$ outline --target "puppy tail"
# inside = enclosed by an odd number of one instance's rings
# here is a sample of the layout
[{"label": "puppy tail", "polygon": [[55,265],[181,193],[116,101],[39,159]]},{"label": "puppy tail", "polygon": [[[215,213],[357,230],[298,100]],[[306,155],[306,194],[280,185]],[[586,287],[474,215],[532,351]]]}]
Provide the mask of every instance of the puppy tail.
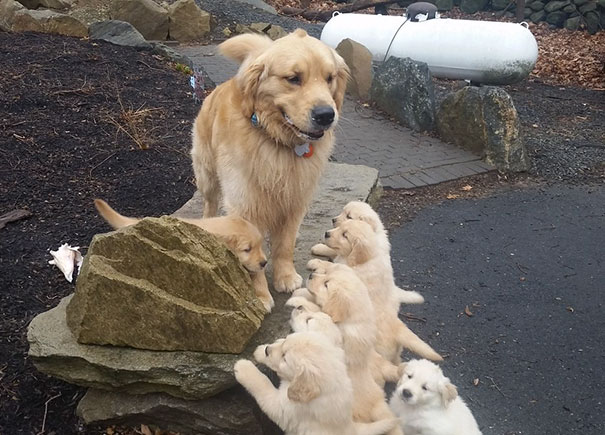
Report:
[{"label": "puppy tail", "polygon": [[407,290],[402,289],[397,286],[395,291],[397,296],[397,300],[398,300],[400,304],[419,304],[424,303],[424,297],[419,293],[415,291]]},{"label": "puppy tail", "polygon": [[357,430],[356,433],[359,435],[381,435],[386,433],[390,431],[396,427],[399,423],[399,419],[395,418],[388,419],[380,420],[370,423],[361,423],[355,422],[354,424]]},{"label": "puppy tail", "polygon": [[95,199],[94,202],[95,206],[99,213],[114,229],[118,229],[127,226],[135,224],[140,221],[138,219],[124,216],[120,214],[110,207],[108,203],[100,199]]},{"label": "puppy tail", "polygon": [[252,54],[259,54],[270,46],[273,42],[268,36],[256,34],[246,33],[231,38],[219,45],[219,50],[221,54],[241,64],[246,58]]},{"label": "puppy tail", "polygon": [[442,361],[443,359],[436,351],[413,332],[402,322],[398,332],[398,342],[404,347],[416,354],[424,358],[434,361]]}]

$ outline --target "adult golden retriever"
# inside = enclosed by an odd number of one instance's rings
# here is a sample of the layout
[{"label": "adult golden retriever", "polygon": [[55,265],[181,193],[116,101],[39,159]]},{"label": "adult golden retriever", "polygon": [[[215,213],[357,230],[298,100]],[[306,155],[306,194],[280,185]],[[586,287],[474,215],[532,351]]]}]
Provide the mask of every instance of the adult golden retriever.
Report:
[{"label": "adult golden retriever", "polygon": [[[242,265],[250,274],[256,295],[261,301],[268,313],[275,304],[269,291],[264,272],[267,260],[263,250],[263,237],[256,227],[241,217],[233,216],[224,216],[207,219],[198,219],[178,218],[183,221],[197,226],[213,234],[226,245],[238,258]],[[120,214],[102,200],[95,198],[94,203],[100,215],[115,229],[133,225],[141,220],[137,218],[127,217]]]},{"label": "adult golden retriever", "polygon": [[352,409],[352,386],[345,366],[343,350],[335,345],[322,335],[310,332],[292,334],[269,345],[258,346],[254,354],[255,359],[276,372],[280,379],[279,388],[275,388],[269,379],[249,360],[239,360],[234,367],[236,379],[254,398],[262,410],[288,435],[379,435],[399,425],[396,419],[391,418],[367,424],[353,422]]},{"label": "adult golden retriever", "polygon": [[[402,292],[415,293],[399,289],[395,284],[390,258],[385,258],[377,240],[377,236],[370,224],[360,220],[346,220],[337,227],[325,233],[327,246],[335,251],[350,266],[366,285],[373,305],[376,312],[378,335],[376,350],[386,359],[396,364],[401,362],[400,356],[403,346],[421,356],[436,361],[441,361],[442,357],[408,328],[398,317],[399,304]],[[314,260],[310,260],[309,266],[313,268]]]},{"label": "adult golden retriever", "polygon": [[212,217],[217,215],[221,200],[228,213],[242,216],[270,235],[274,285],[277,291],[291,291],[301,286],[302,279],[293,266],[293,257],[296,235],[333,146],[333,127],[337,123],[344,96],[348,71],[345,62],[335,51],[300,29],[274,42],[266,36],[250,34],[236,36],[218,46],[222,54],[242,64],[235,77],[217,87],[205,101],[194,123],[192,135],[193,143],[191,153],[197,186],[204,198],[204,217]]}]

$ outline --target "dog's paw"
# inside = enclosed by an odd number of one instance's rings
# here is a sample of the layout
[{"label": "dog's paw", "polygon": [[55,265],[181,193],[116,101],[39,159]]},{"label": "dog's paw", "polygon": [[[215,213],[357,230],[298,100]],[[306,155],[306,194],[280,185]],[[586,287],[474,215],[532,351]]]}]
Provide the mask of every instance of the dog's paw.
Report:
[{"label": "dog's paw", "polygon": [[279,292],[291,292],[297,289],[301,288],[303,281],[302,277],[294,271],[294,272],[280,274],[275,276],[274,283],[275,289]]},{"label": "dog's paw", "polygon": [[273,298],[270,294],[266,295],[257,295],[267,313],[271,313],[272,309],[275,305]]},{"label": "dog's paw", "polygon": [[318,243],[311,248],[311,251],[312,255],[323,257],[333,258],[336,254],[334,250],[326,245],[322,243]]},{"label": "dog's paw", "polygon": [[236,362],[234,366],[234,373],[236,380],[240,383],[242,383],[252,375],[259,370],[255,366],[251,361],[245,359],[241,359]]},{"label": "dog's paw", "polygon": [[302,297],[312,302],[315,302],[315,298],[306,287],[300,287],[302,288],[297,289],[292,293],[292,297]]},{"label": "dog's paw", "polygon": [[318,259],[315,258],[308,261],[306,268],[314,273],[323,274],[325,274],[327,270],[333,263],[324,260]]}]

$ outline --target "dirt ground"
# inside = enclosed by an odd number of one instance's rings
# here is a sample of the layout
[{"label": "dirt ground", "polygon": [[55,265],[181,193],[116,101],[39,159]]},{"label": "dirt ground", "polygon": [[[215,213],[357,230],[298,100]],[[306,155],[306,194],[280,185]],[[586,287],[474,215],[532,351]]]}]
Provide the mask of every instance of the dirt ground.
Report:
[{"label": "dirt ground", "polygon": [[[27,219],[7,224],[0,232],[0,401],[0,434],[18,434],[135,433],[129,429],[83,428],[73,411],[84,390],[38,373],[27,357],[26,327],[34,316],[54,306],[75,288],[55,268],[48,265],[49,251],[64,243],[81,246],[83,251],[94,234],[109,229],[97,216],[92,204],[92,198],[104,198],[118,210],[131,215],[157,215],[175,210],[191,197],[194,190],[189,155],[191,123],[199,107],[192,100],[187,77],[168,64],[144,52],[64,37],[33,34],[14,35],[0,32],[0,64],[4,65],[0,79],[0,194],[0,215],[16,209],[27,209],[32,215]],[[602,182],[604,171],[599,147],[605,143],[605,99],[602,92],[527,83],[510,89],[521,116],[532,157],[549,163],[535,166],[530,175],[508,177],[494,173],[411,191],[387,191],[380,209],[390,227],[403,224],[427,204],[470,195],[486,195],[496,190],[516,186],[549,182]],[[565,172],[578,161],[583,161],[577,171]],[[554,166],[562,170],[550,173],[545,168]],[[569,143],[572,148],[557,148]]]}]

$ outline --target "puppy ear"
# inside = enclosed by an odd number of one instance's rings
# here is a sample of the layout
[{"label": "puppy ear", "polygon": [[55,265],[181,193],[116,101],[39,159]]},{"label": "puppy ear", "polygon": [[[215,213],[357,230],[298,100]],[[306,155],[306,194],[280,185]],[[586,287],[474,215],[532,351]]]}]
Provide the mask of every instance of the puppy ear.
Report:
[{"label": "puppy ear", "polygon": [[365,215],[363,215],[359,217],[359,221],[360,220],[369,224],[373,231],[376,232],[378,228],[378,226],[375,218],[371,216]]},{"label": "puppy ear", "polygon": [[333,96],[337,109],[340,112],[343,103],[348,81],[350,78],[350,72],[349,68],[343,58],[334,51],[333,52],[337,66],[336,81],[336,90]]},{"label": "puppy ear", "polygon": [[329,315],[332,319],[334,323],[343,322],[351,316],[351,307],[350,302],[345,295],[334,293],[336,292],[331,292],[325,304],[321,307],[322,311]]},{"label": "puppy ear", "polygon": [[255,57],[268,48],[273,42],[268,36],[248,33],[233,37],[224,42],[219,45],[219,52],[223,55],[241,64],[249,57]]},{"label": "puppy ear", "polygon": [[287,393],[289,399],[295,402],[307,403],[319,396],[321,390],[319,381],[314,373],[305,366],[301,366],[296,375],[289,385]]},{"label": "puppy ear", "polygon": [[365,263],[371,259],[369,247],[364,238],[358,238],[353,241],[353,246],[351,251],[347,259],[348,265],[353,266]]},{"label": "puppy ear", "polygon": [[446,407],[458,396],[457,389],[450,381],[447,377],[444,383],[440,386],[440,390],[443,406]]}]

